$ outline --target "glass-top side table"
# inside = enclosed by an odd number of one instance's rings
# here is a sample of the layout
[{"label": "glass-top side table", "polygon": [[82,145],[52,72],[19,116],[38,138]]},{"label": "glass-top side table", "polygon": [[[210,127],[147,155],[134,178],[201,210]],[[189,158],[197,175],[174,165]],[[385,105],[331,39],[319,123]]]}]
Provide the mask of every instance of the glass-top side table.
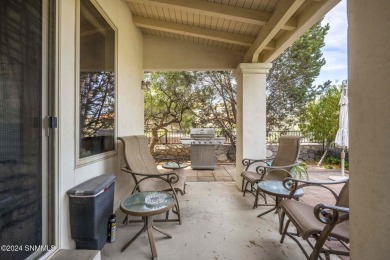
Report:
[{"label": "glass-top side table", "polygon": [[153,229],[166,236],[169,238],[172,238],[172,236],[157,228],[153,224],[153,216],[169,211],[175,204],[175,200],[172,194],[166,192],[159,191],[155,192],[141,192],[130,195],[123,199],[120,206],[122,212],[129,215],[136,216],[140,216],[143,218],[144,224],[143,228],[121,249],[122,253],[139,235],[145,231],[147,231],[152,254],[152,259],[157,259],[157,252],[153,235],[152,230]]},{"label": "glass-top side table", "polygon": [[[257,216],[260,217],[268,213],[278,209],[280,200],[288,197],[291,191],[285,188],[282,181],[270,180],[266,180],[258,183],[258,189],[263,192],[269,195],[275,196],[276,197],[275,202],[275,204],[273,208],[262,213]],[[297,190],[292,198],[297,199],[302,196],[303,196],[304,192],[301,188]]]},{"label": "glass-top side table", "polygon": [[173,170],[178,169],[182,169],[187,167],[188,165],[186,163],[182,163],[178,164],[177,162],[169,162],[162,164],[162,167],[166,169],[171,169]]}]

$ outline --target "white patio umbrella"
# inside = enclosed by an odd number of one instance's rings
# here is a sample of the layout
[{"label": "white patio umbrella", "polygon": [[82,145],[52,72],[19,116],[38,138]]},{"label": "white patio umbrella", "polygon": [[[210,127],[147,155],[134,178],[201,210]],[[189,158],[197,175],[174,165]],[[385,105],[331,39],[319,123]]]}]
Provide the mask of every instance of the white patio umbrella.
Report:
[{"label": "white patio umbrella", "polygon": [[345,86],[342,91],[339,103],[340,107],[339,124],[339,129],[338,129],[335,141],[336,146],[338,146],[342,148],[341,157],[341,176],[330,176],[329,178],[333,180],[338,180],[347,178],[349,178],[345,176],[345,149],[348,148],[349,144],[349,131],[348,108],[348,103],[347,86]]}]

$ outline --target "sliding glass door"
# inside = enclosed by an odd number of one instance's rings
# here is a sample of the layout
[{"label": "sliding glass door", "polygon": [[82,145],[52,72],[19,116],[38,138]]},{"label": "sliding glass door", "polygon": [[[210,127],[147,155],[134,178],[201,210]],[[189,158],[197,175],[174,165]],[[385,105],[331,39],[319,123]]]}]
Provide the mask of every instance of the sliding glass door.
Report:
[{"label": "sliding glass door", "polygon": [[49,28],[49,9],[45,7],[46,0],[1,0],[0,5],[0,242],[1,246],[0,259],[24,259],[36,253],[38,246],[47,245],[48,241],[48,176],[48,139],[46,135],[46,119],[48,112],[48,78]]}]

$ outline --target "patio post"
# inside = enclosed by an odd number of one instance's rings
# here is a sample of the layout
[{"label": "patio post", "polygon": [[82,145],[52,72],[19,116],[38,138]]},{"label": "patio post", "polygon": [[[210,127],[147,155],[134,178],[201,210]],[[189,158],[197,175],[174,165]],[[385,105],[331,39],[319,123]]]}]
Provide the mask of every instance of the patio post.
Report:
[{"label": "patio post", "polygon": [[359,1],[347,0],[348,22],[348,77],[350,113],[350,141],[350,160],[350,189],[349,193],[350,199],[350,231],[351,259],[389,259],[390,253],[389,238],[390,234],[390,207],[389,198],[390,176],[389,172],[390,166],[389,154],[390,142],[390,104],[389,100],[390,94],[389,80],[390,70],[390,40],[389,19],[390,1],[386,0],[370,1]]},{"label": "patio post", "polygon": [[235,71],[235,77],[237,81],[237,128],[236,151],[236,184],[239,189],[241,189],[242,178],[240,175],[243,169],[241,162],[243,158],[248,158],[259,159],[266,158],[266,76],[272,65],[271,63],[240,63]]}]

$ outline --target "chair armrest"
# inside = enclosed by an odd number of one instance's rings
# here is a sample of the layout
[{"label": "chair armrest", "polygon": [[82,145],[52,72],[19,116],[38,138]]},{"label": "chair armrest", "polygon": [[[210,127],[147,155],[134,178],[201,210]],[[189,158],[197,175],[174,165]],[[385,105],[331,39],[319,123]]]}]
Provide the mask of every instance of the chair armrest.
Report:
[{"label": "chair armrest", "polygon": [[305,180],[293,178],[291,177],[286,177],[283,182],[285,183],[290,182],[303,183],[308,185],[306,186],[313,185],[329,185],[338,184],[342,184],[347,182],[347,180],[331,181],[321,181],[317,182]]},{"label": "chair armrest", "polygon": [[271,159],[256,159],[244,158],[242,161],[243,166],[247,166],[245,167],[245,171],[248,170],[248,169],[252,164],[260,162],[266,163],[273,160],[273,158]]},{"label": "chair armrest", "polygon": [[299,161],[293,164],[282,166],[273,166],[261,165],[256,168],[256,172],[260,174],[264,174],[269,170],[285,170],[292,167],[300,165],[303,162]]},{"label": "chair armrest", "polygon": [[173,171],[169,171],[169,172],[154,174],[156,173],[150,174],[152,173],[141,173],[135,172],[131,170],[126,167],[125,167],[121,169],[122,171],[127,172],[131,174],[135,177],[135,175],[138,176],[145,177],[139,181],[137,182],[140,182],[145,179],[152,178],[157,178],[165,181],[172,184],[176,183],[179,179],[179,175],[175,172]]},{"label": "chair armrest", "polygon": [[339,196],[330,188],[324,185],[327,185],[342,184],[347,182],[347,180],[333,181],[324,181],[316,182],[288,177],[283,180],[283,186],[287,189],[291,191],[289,196],[288,199],[292,198],[296,190],[297,190],[304,187],[313,186],[321,187],[331,192],[335,198],[336,200]]},{"label": "chair armrest", "polygon": [[321,222],[325,224],[336,225],[334,224],[340,223],[344,221],[349,220],[349,208],[344,207],[336,206],[320,203],[315,206],[313,212],[316,218]]}]

